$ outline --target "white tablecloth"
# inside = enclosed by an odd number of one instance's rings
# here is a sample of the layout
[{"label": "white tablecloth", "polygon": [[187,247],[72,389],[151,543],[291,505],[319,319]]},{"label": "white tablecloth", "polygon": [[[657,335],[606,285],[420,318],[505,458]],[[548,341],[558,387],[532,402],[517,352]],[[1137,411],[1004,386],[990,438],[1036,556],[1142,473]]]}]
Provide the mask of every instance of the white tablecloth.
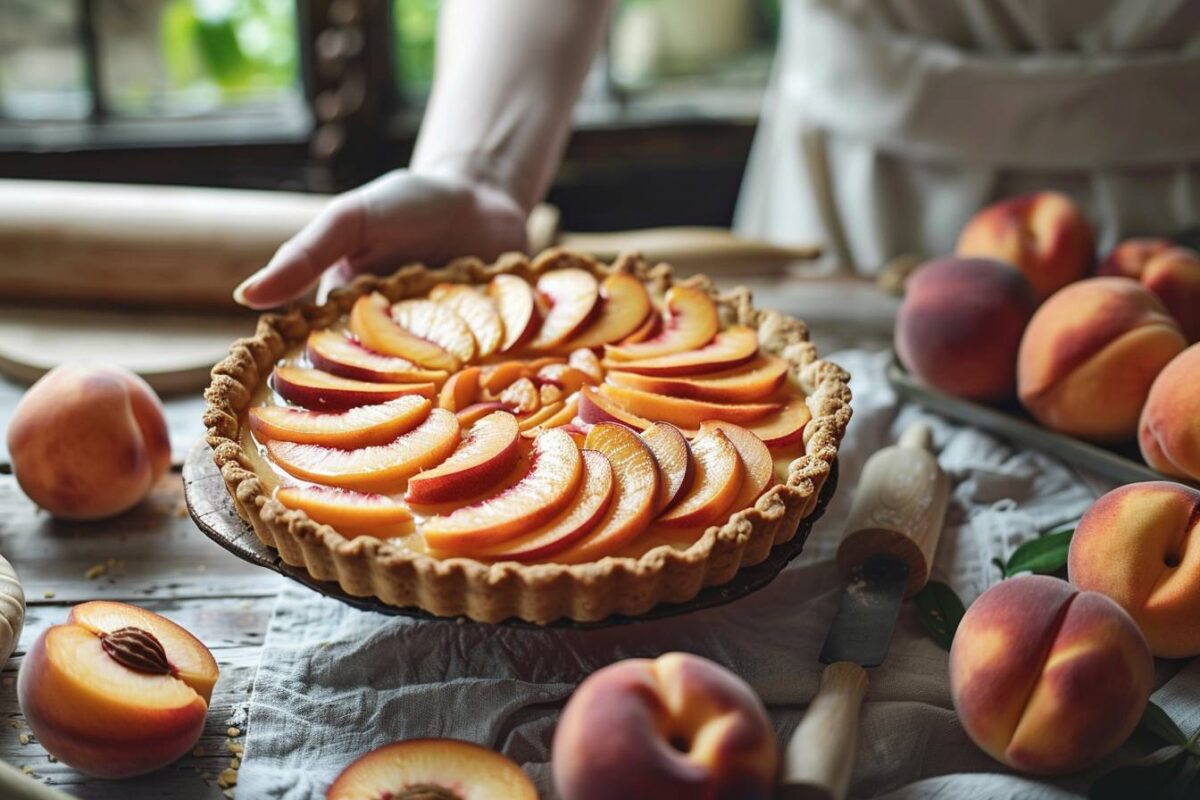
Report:
[{"label": "white tablecloth", "polygon": [[[848,351],[831,357],[852,372],[855,416],[840,455],[840,485],[833,502],[810,538],[803,555],[767,588],[727,606],[677,618],[592,631],[541,631],[450,622],[423,622],[359,611],[298,586],[284,590],[271,620],[251,702],[246,751],[239,778],[239,798],[318,798],[342,767],[369,749],[398,739],[441,736],[461,738],[499,749],[522,764],[549,799],[549,746],[557,714],[579,681],[591,672],[618,659],[681,650],[702,654],[731,668],[754,687],[768,707],[782,744],[792,734],[818,685],[821,667],[815,660],[843,587],[831,561],[863,461],[915,419],[926,417],[934,427],[942,464],[955,482],[933,577],[950,583],[967,604],[1000,577],[992,562],[1041,530],[1077,518],[1104,486],[1039,453],[1016,450],[988,434],[950,424],[915,407],[899,406],[884,377],[885,355]],[[908,797],[1049,798],[1080,796],[1096,772],[1047,785],[1013,776],[975,747],[957,723],[948,689],[947,655],[924,634],[911,604],[902,611],[886,664],[872,671],[851,790],[853,797]],[[1200,663],[1175,675],[1155,696],[1187,731],[1200,727]],[[1177,665],[1160,665],[1163,678],[1179,670]]]}]

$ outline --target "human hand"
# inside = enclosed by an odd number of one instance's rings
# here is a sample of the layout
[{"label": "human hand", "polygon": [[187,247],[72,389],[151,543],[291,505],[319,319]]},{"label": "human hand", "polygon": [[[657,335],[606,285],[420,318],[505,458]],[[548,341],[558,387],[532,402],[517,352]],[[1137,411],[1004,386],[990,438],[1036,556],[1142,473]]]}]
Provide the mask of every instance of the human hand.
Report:
[{"label": "human hand", "polygon": [[315,219],[279,248],[268,264],[238,286],[233,295],[238,302],[257,310],[281,305],[305,293],[320,281],[319,297],[361,273],[390,271],[410,261],[441,264],[459,256],[471,255],[490,260],[505,251],[526,250],[525,210],[505,192],[489,185],[448,177],[397,170],[333,199]]}]

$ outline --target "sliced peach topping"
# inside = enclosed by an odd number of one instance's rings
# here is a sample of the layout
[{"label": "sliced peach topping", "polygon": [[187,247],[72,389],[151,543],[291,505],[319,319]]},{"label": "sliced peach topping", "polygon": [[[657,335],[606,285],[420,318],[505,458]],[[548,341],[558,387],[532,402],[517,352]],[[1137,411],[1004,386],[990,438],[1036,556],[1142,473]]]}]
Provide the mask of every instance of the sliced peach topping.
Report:
[{"label": "sliced peach topping", "polygon": [[521,377],[501,391],[497,399],[501,402],[511,407],[519,414],[528,414],[538,409],[541,405],[540,394],[535,384],[528,377]]},{"label": "sliced peach topping", "polygon": [[502,560],[506,559],[522,561],[544,558],[570,545],[595,527],[607,509],[614,493],[615,482],[612,467],[607,458],[597,451],[585,449],[581,451],[584,467],[584,476],[580,490],[566,510],[540,528],[475,554],[479,558]]},{"label": "sliced peach topping", "polygon": [[488,285],[488,295],[495,304],[504,328],[504,336],[499,349],[503,352],[511,351],[527,342],[532,337],[540,319],[540,314],[535,298],[533,288],[524,280],[516,275],[502,274],[494,277]]},{"label": "sliced peach topping", "polygon": [[604,516],[594,529],[566,550],[550,557],[554,562],[573,564],[594,561],[614,553],[641,534],[652,520],[659,491],[659,469],[651,451],[637,435],[623,425],[601,422],[593,427],[586,437],[586,447],[601,452],[611,464],[616,482],[615,496]]},{"label": "sliced peach topping", "polygon": [[804,431],[812,416],[804,396],[799,396],[789,399],[782,409],[771,415],[744,426],[760,438],[770,447],[779,447],[800,442],[803,438]]},{"label": "sliced peach topping", "polygon": [[752,422],[782,409],[782,404],[777,402],[725,404],[668,396],[612,385],[604,385],[599,388],[599,394],[633,414],[650,419],[665,421],[690,430],[697,429],[700,422],[706,419],[717,419],[739,423]]},{"label": "sliced peach topping", "polygon": [[626,337],[617,343],[621,345],[626,345],[640,343],[648,340],[658,335],[662,329],[663,321],[663,316],[652,307],[651,312],[641,325]]},{"label": "sliced peach topping", "polygon": [[578,392],[569,396],[559,404],[556,404],[557,410],[534,425],[522,428],[522,436],[533,437],[545,429],[555,428],[569,424],[578,415]]},{"label": "sliced peach topping", "polygon": [[349,538],[359,535],[383,537],[402,535],[414,529],[412,512],[404,505],[385,495],[359,492],[322,486],[289,486],[278,489],[274,497],[286,507],[303,511],[316,522],[330,525]]},{"label": "sliced peach topping", "polygon": [[581,348],[572,351],[567,361],[568,365],[577,369],[591,378],[592,382],[598,384],[604,379],[604,373],[599,358],[591,349]]},{"label": "sliced peach topping", "polygon": [[724,433],[737,450],[744,468],[744,474],[741,491],[730,506],[729,511],[736,512],[753,505],[759,497],[775,480],[774,459],[767,445],[753,432],[731,423],[720,421],[705,421],[700,428],[701,435],[711,430],[718,430]]},{"label": "sliced peach topping", "polygon": [[565,409],[566,405],[565,401],[557,401],[547,405],[543,406],[532,412],[518,417],[518,426],[522,432],[529,431],[539,426],[550,427],[543,424],[548,420],[558,415]]},{"label": "sliced peach topping", "polygon": [[391,314],[396,323],[413,334],[436,344],[456,358],[461,363],[468,363],[474,359],[477,352],[475,339],[465,321],[450,307],[428,300],[413,299],[398,302],[392,305]]},{"label": "sliced peach topping", "polygon": [[696,349],[656,357],[634,360],[606,359],[602,364],[609,369],[646,375],[667,376],[694,375],[725,370],[744,364],[754,359],[758,352],[757,332],[750,327],[736,326],[717,333],[710,343]]},{"label": "sliced peach topping", "polygon": [[442,383],[450,376],[446,371],[423,368],[406,359],[374,352],[343,333],[329,330],[311,332],[306,343],[306,353],[311,364],[317,368],[341,377],[367,381],[391,383],[422,382]]},{"label": "sliced peach topping", "polygon": [[358,406],[342,412],[317,412],[282,406],[261,406],[251,408],[248,413],[250,428],[260,439],[300,442],[352,449],[365,446],[385,443],[415,426],[427,416],[432,404],[427,398],[410,394],[378,405]]},{"label": "sliced peach topping", "polygon": [[414,334],[399,325],[392,317],[390,302],[381,294],[377,292],[358,298],[351,310],[349,318],[350,329],[363,345],[377,352],[406,359],[426,367],[451,372],[457,371],[460,365],[459,359],[437,344]]},{"label": "sliced peach topping", "polygon": [[274,370],[271,379],[271,386],[283,398],[293,403],[315,410],[342,410],[358,406],[382,403],[406,395],[419,395],[432,398],[436,395],[436,386],[432,383],[379,383],[342,378],[320,370],[299,367],[277,366]]},{"label": "sliced peach topping", "polygon": [[664,298],[666,318],[661,332],[652,338],[637,343],[604,346],[607,359],[625,361],[660,357],[697,349],[709,343],[719,331],[719,320],[715,303],[705,292],[695,288],[684,286],[675,286],[668,290]]},{"label": "sliced peach topping", "polygon": [[679,429],[669,423],[655,422],[641,433],[641,437],[653,454],[659,469],[661,490],[656,501],[656,511],[661,512],[669,507],[689,489],[694,475],[693,458],[686,438]]},{"label": "sliced peach topping", "polygon": [[480,383],[485,392],[495,396],[521,377],[526,377],[529,371],[527,362],[520,360],[510,360],[482,367]]},{"label": "sliced peach topping", "polygon": [[484,417],[474,424],[452,455],[441,463],[410,478],[408,482],[406,498],[409,502],[422,504],[439,503],[476,494],[486,490],[506,475],[516,463],[519,455],[519,431],[517,421],[509,412],[497,411]]},{"label": "sliced peach topping", "polygon": [[468,326],[476,342],[479,357],[485,358],[498,350],[504,338],[504,327],[495,304],[486,294],[472,287],[459,284],[438,284],[430,293],[430,298],[456,312]]},{"label": "sliced peach topping", "polygon": [[599,382],[590,374],[576,367],[560,363],[546,365],[539,369],[534,376],[534,381],[540,385],[551,384],[568,394],[575,392],[584,385],[594,385]]},{"label": "sliced peach topping", "polygon": [[422,530],[426,543],[432,550],[448,553],[469,553],[504,541],[550,520],[569,504],[581,481],[583,469],[579,448],[568,434],[556,429],[545,431],[535,442],[530,471],[522,480],[504,492],[477,503],[460,508],[449,514],[431,517],[424,524]]},{"label": "sliced peach topping", "polygon": [[386,444],[351,450],[332,448],[319,445],[275,441],[267,442],[267,451],[273,461],[293,476],[317,483],[362,491],[395,491],[409,477],[444,460],[454,451],[460,440],[460,426],[456,415],[446,410],[434,408],[420,425]]},{"label": "sliced peach topping", "polygon": [[724,516],[741,490],[745,469],[736,448],[722,431],[710,428],[696,437],[691,443],[695,466],[695,475],[691,489],[670,509],[658,518],[658,524],[671,527],[689,527],[710,525]]},{"label": "sliced peach topping", "polygon": [[647,292],[641,281],[627,273],[613,273],[600,284],[600,314],[577,335],[565,344],[565,348],[573,349],[597,347],[605,344],[618,342],[638,329],[652,312],[652,306]]},{"label": "sliced peach topping", "polygon": [[631,412],[618,403],[599,393],[594,387],[586,386],[579,391],[579,417],[582,422],[589,424],[593,424],[605,422],[613,422],[622,424],[639,431],[644,430],[652,424],[651,420]]},{"label": "sliced peach topping", "polygon": [[439,407],[456,412],[475,402],[478,398],[481,369],[473,366],[464,368],[450,377],[442,387],[438,399]]},{"label": "sliced peach topping", "polygon": [[503,411],[513,414],[517,413],[510,405],[496,401],[485,401],[474,403],[456,412],[457,419],[463,428],[468,428],[483,418],[497,411]]},{"label": "sliced peach topping", "polygon": [[587,271],[575,268],[569,268],[549,271],[541,275],[537,282],[537,291],[549,304],[549,309],[531,345],[535,349],[544,350],[556,347],[585,327],[599,306],[599,288],[595,277]]},{"label": "sliced peach topping", "polygon": [[763,354],[743,366],[697,376],[682,376],[676,377],[645,375],[615,370],[609,372],[605,380],[611,384],[653,393],[689,399],[728,403],[740,403],[764,400],[772,395],[785,383],[789,368],[788,362],[782,358]]}]

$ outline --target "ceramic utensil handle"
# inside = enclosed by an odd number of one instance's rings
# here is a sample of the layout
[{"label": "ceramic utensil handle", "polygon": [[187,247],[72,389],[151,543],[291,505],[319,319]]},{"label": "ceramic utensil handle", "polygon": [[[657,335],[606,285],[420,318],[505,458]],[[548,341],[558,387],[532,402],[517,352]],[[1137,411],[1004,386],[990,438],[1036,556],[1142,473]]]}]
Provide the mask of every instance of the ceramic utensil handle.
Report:
[{"label": "ceramic utensil handle", "polygon": [[945,510],[949,499],[949,480],[939,467],[932,449],[932,433],[926,424],[916,423],[905,430],[898,445],[886,448],[873,455],[864,467],[837,557],[839,569],[847,575],[870,557],[884,553],[893,555],[908,564],[909,574],[905,597],[913,596],[927,582],[944,521]]},{"label": "ceramic utensil handle", "polygon": [[846,794],[855,759],[860,709],[868,686],[868,678],[864,669],[856,664],[843,661],[828,665],[822,675],[820,688],[788,745],[785,757],[785,772],[779,797],[783,800],[842,800]]}]

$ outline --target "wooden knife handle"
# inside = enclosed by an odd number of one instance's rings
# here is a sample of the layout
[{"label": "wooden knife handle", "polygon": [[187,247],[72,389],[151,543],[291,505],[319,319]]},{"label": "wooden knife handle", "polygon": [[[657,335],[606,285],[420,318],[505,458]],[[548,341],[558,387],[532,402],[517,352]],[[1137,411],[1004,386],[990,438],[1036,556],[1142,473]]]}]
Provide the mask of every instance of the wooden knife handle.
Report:
[{"label": "wooden knife handle", "polygon": [[9,800],[71,800],[70,796],[60,791],[47,786],[28,776],[6,762],[0,761],[0,796]]},{"label": "wooden knife handle", "polygon": [[779,797],[785,800],[841,800],[845,797],[855,760],[860,710],[868,685],[868,678],[864,669],[857,664],[842,661],[828,665],[822,675],[820,688],[788,745],[785,755],[783,785]]}]

